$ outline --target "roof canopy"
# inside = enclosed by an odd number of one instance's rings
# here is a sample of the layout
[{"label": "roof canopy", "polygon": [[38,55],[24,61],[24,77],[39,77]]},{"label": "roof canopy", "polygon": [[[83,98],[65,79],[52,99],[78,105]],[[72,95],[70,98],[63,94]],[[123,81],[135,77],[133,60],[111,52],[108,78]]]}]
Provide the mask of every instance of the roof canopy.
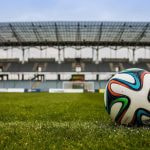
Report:
[{"label": "roof canopy", "polygon": [[150,22],[16,22],[18,23],[12,22],[14,23],[0,23],[0,46],[150,46]]}]

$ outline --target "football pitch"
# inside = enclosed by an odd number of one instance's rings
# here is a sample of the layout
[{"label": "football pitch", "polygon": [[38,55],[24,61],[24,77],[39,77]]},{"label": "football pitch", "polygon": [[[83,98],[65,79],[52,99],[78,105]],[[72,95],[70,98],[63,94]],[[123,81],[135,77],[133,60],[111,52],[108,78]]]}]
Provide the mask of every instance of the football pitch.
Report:
[{"label": "football pitch", "polygon": [[93,94],[89,93],[85,94],[60,94],[38,93],[10,94],[6,94],[2,93],[0,95],[0,150],[7,149],[9,150],[14,149],[26,149],[45,150],[43,149],[58,150],[105,150],[109,149],[118,150],[122,149],[124,150],[128,149],[139,150],[150,149],[150,132],[148,127],[132,128],[121,126],[116,125],[112,123],[104,107],[103,94]]}]

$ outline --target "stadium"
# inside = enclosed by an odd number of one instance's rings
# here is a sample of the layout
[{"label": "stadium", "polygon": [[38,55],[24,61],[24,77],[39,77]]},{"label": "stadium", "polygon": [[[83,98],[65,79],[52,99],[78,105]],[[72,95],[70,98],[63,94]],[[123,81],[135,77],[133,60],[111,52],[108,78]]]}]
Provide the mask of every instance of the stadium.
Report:
[{"label": "stadium", "polygon": [[[1,91],[8,89],[13,90],[20,89],[20,91],[43,91],[51,92],[55,91],[60,92],[70,89],[71,92],[75,91],[84,92],[82,91],[93,92],[105,89],[105,86],[110,77],[118,71],[130,68],[142,68],[146,70],[150,70],[150,61],[147,56],[147,48],[150,44],[149,37],[149,23],[145,22],[21,22],[19,23],[0,23],[0,44],[1,50],[5,51],[6,57],[0,60],[0,85]],[[146,55],[142,58],[136,58],[136,51],[140,50]],[[121,59],[117,55],[117,51],[122,51],[124,55]],[[40,57],[33,57],[31,56],[33,52],[40,53]],[[74,56],[66,56],[67,51],[71,51]],[[51,51],[55,51],[56,55],[52,55]],[[108,53],[103,57],[101,57],[102,53]],[[17,57],[15,51],[21,55]],[[90,53],[90,57],[85,54]],[[110,50],[107,49],[109,46]]]},{"label": "stadium", "polygon": [[[103,100],[104,94],[104,90],[109,79],[116,73],[122,70],[133,68],[141,68],[150,71],[150,58],[149,54],[150,38],[150,22],[117,22],[71,21],[52,21],[50,22],[10,22],[0,23],[0,42],[1,56],[4,55],[0,60],[0,127],[0,148],[3,149],[138,149],[149,149],[150,144],[149,139],[150,135],[149,128],[131,128],[117,125],[112,123],[105,110]],[[140,51],[140,55],[136,54]]]}]

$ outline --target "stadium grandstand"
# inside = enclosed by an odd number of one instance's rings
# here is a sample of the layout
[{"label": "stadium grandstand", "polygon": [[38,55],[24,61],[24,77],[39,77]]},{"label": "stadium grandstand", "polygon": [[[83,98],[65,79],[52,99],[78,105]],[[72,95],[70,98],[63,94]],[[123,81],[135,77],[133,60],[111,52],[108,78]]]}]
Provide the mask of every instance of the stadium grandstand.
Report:
[{"label": "stadium grandstand", "polygon": [[[142,68],[150,71],[150,60],[147,56],[146,50],[148,50],[150,43],[150,22],[14,22],[12,23],[0,23],[0,53],[4,51],[7,52],[11,50],[11,56],[1,57],[0,60],[0,89],[6,89],[11,88],[32,90],[37,89],[41,91],[48,91],[51,89],[82,89],[91,92],[97,91],[100,89],[104,89],[110,77],[118,71],[130,68]],[[105,48],[111,49],[115,53],[119,51],[123,52],[126,47],[126,56],[121,58],[115,56],[111,57],[111,51]],[[42,52],[45,51],[45,57],[30,57],[30,55],[35,49]],[[91,57],[83,57],[81,54],[81,49],[91,48]],[[65,57],[65,50],[70,48],[75,50],[75,54],[74,57]],[[145,55],[145,57],[136,58],[136,52],[140,49]],[[48,54],[54,48],[57,52],[57,57],[52,57]],[[21,53],[20,57],[14,57],[13,52],[17,49]],[[110,52],[110,56],[102,57],[104,50]]]}]

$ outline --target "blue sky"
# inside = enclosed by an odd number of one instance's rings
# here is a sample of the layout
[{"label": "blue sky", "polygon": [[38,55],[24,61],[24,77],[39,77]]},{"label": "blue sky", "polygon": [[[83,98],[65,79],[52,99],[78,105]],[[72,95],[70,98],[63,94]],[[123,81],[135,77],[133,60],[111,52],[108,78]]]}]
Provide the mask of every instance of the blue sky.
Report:
[{"label": "blue sky", "polygon": [[0,22],[15,21],[55,21],[59,20],[59,21],[63,20],[70,21],[79,21],[83,20],[89,21],[87,20],[96,21],[150,21],[150,0],[0,0]]}]

